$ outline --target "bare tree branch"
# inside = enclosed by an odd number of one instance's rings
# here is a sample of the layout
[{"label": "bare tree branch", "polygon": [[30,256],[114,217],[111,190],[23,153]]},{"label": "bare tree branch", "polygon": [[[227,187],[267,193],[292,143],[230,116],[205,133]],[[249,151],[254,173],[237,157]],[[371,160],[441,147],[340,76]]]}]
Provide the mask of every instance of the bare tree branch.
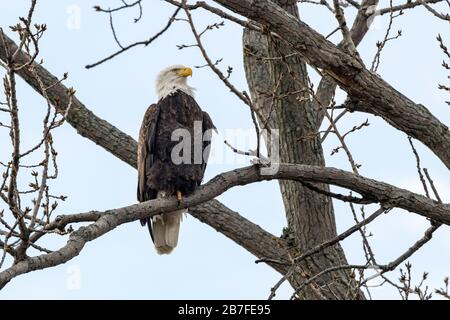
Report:
[{"label": "bare tree branch", "polygon": [[385,8],[379,10],[378,14],[382,15],[393,12],[405,10],[414,8],[420,6],[421,6],[425,3],[426,4],[433,4],[442,2],[447,0],[423,0],[425,1],[419,0],[408,0],[403,4],[399,5]]},{"label": "bare tree branch", "polygon": [[[170,199],[157,199],[121,208],[98,212],[93,211],[88,213],[75,214],[68,218],[63,216],[58,220],[66,222],[87,220],[96,222],[86,227],[81,227],[77,230],[72,232],[66,245],[59,250],[43,255],[25,259],[0,273],[0,289],[13,278],[24,273],[53,266],[64,263],[79,254],[86,242],[91,241],[114,229],[119,225],[163,213],[169,213],[179,209],[192,207],[203,203],[216,197],[227,190],[235,186],[240,186],[259,181],[278,179],[289,179],[299,181],[328,183],[353,190],[368,198],[372,198],[386,206],[401,208],[427,217],[445,224],[450,225],[450,205],[441,203],[388,184],[369,179],[338,169],[304,165],[290,164],[281,164],[279,172],[273,175],[261,175],[259,166],[246,167],[220,174],[201,187],[191,195],[184,198],[180,201],[174,198]],[[55,223],[50,225],[57,228],[64,228],[64,223]],[[250,239],[254,247],[258,239]],[[267,237],[265,231],[263,236]]]},{"label": "bare tree branch", "polygon": [[[107,61],[108,61],[130,49],[137,46],[147,46],[149,45],[165,33],[172,25],[180,9],[181,8],[177,8],[170,18],[165,26],[158,32],[150,37],[146,40],[133,43],[124,47],[120,45],[121,49],[110,55],[94,63],[84,66],[88,69],[93,68]],[[111,27],[113,31],[115,37],[115,32],[112,23],[111,19]],[[116,42],[118,42],[117,40],[116,38]]]},{"label": "bare tree branch", "polygon": [[450,132],[447,126],[439,121],[425,106],[415,103],[392,87],[377,75],[371,72],[361,65],[359,61],[345,53],[303,22],[288,14],[273,2],[266,0],[214,0],[217,2],[234,11],[269,27],[271,31],[275,32],[302,54],[307,63],[314,66],[330,77],[357,102],[352,104],[352,110],[366,112],[383,117],[390,124],[419,140],[430,148],[442,161],[450,169]]},{"label": "bare tree branch", "polygon": [[[104,120],[98,117],[84,106],[59,80],[39,64],[33,63],[32,67],[46,87],[46,95],[59,113],[64,114],[67,122],[73,126],[80,135],[89,139],[104,148],[118,158],[135,168],[137,167],[136,156],[137,144],[135,140]],[[275,241],[276,238],[259,227],[217,201],[214,200],[191,209],[191,215],[212,227],[259,257],[273,258],[277,260],[283,259],[273,255],[279,251],[279,247],[285,245],[279,240]],[[44,94],[40,85],[29,68],[24,68],[17,72],[26,82],[40,94]],[[13,41],[2,32],[0,36],[4,37],[7,47],[13,50],[17,47]],[[19,61],[28,61],[28,56],[21,51],[15,59]],[[257,239],[255,243],[246,240],[243,234],[252,235]],[[0,61],[5,57],[5,46],[0,45]],[[86,221],[96,221],[83,216],[71,218],[76,222],[80,219],[86,219]],[[271,238],[272,246],[259,246],[258,243],[268,243]],[[68,113],[66,107],[72,99],[71,107]],[[36,241],[43,233],[38,234],[31,240]],[[242,234],[240,229],[245,227],[246,232]],[[280,271],[280,266],[275,266],[276,270]],[[220,219],[217,214],[221,214]]]}]

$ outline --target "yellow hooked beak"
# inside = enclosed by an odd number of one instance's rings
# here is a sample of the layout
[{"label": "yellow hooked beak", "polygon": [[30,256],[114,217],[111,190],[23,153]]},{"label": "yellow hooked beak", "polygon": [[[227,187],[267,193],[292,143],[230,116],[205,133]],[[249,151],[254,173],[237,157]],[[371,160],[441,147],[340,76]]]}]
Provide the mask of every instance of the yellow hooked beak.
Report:
[{"label": "yellow hooked beak", "polygon": [[183,68],[179,70],[178,75],[184,77],[192,76],[192,72],[193,73],[191,68]]}]

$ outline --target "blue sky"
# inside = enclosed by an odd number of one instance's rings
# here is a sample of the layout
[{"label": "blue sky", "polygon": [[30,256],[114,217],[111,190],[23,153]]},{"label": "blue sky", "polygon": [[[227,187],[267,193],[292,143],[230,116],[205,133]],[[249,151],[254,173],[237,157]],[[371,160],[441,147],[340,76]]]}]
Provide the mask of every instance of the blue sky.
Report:
[{"label": "blue sky", "polygon": [[[178,298],[200,299],[233,298],[265,299],[280,276],[268,266],[254,263],[255,257],[206,225],[189,216],[182,223],[179,245],[171,256],[157,256],[147,232],[138,222],[125,225],[86,245],[80,256],[61,266],[20,276],[7,285],[0,293],[0,299],[21,298],[58,298],[62,299],[101,298],[159,299]],[[136,138],[143,114],[148,105],[156,101],[154,80],[159,70],[171,64],[204,65],[202,58],[196,47],[178,51],[176,44],[193,44],[193,38],[184,22],[177,22],[167,34],[148,47],[138,47],[94,69],[88,70],[83,67],[118,50],[109,28],[108,16],[94,12],[92,5],[120,5],[120,1],[47,1],[38,2],[34,22],[48,24],[48,30],[41,42],[41,56],[47,69],[57,76],[70,72],[66,85],[75,87],[79,99],[96,114]],[[70,125],[64,125],[54,134],[59,157],[60,178],[51,184],[54,191],[70,196],[58,209],[59,215],[120,207],[135,203],[137,172],[90,141],[79,136]],[[443,58],[435,39],[438,32],[450,43],[448,23],[438,21],[423,9],[415,9],[395,20],[394,31],[401,28],[404,36],[386,45],[378,73],[397,89],[415,101],[426,106],[446,124],[450,126],[450,109],[444,102],[448,97],[437,89],[437,82],[445,82],[447,75],[440,65]],[[347,140],[362,175],[422,193],[411,151],[405,135],[390,126],[379,117],[355,113],[338,123],[342,133],[368,118],[371,125]],[[189,81],[197,90],[196,99],[222,132],[238,129],[245,133],[253,128],[247,107],[231,94],[209,69],[194,69],[194,75]],[[286,223],[277,182],[265,182],[229,190],[218,199],[277,236]],[[416,215],[396,210],[372,223],[368,230],[373,232],[372,245],[379,261],[388,262],[409,247],[427,229],[427,221]],[[226,21],[226,26],[205,36],[205,44],[212,59],[224,58],[220,66],[224,72],[229,64],[235,68],[230,80],[241,90],[247,90],[242,62],[241,28]],[[137,24],[132,23],[138,12],[132,9],[114,16],[117,34],[124,45],[147,38],[165,24],[174,9],[160,1],[145,1],[143,20]],[[428,284],[431,288],[440,287],[445,276],[450,276],[449,227],[442,227],[425,247],[411,259],[416,277],[425,271],[430,272]],[[24,148],[35,143],[45,109],[45,101],[21,80],[18,84]],[[450,180],[448,171],[430,151],[416,142],[424,166],[429,169],[444,201],[450,202]],[[328,11],[312,6],[302,6],[301,17],[310,25],[326,35],[335,28],[334,18]],[[384,37],[387,17],[376,19],[373,27],[359,48],[361,55],[369,66],[376,51],[375,43]],[[0,19],[3,29],[17,22],[17,17],[26,15],[29,1],[4,1],[0,2]],[[339,142],[331,136],[324,145],[328,166],[351,170],[344,153],[329,156]],[[226,164],[214,162],[208,166],[206,180],[223,171],[248,164],[249,158],[227,155],[235,160]],[[354,235],[343,243],[349,262],[362,262],[361,241]],[[353,220],[347,205],[335,201],[335,208],[338,230],[342,231],[352,225]],[[197,10],[193,15],[199,29],[221,19]],[[8,133],[3,128],[0,132],[0,160],[6,160],[10,154]],[[373,298],[398,298],[396,291],[386,287],[373,290]],[[240,148],[248,148],[255,141],[245,138],[232,141]],[[292,291],[288,285],[283,285],[276,298],[288,298]],[[214,145],[216,152],[230,153],[217,138]],[[47,243],[54,248],[64,244],[64,239],[55,238]],[[312,71],[311,78],[317,82],[318,76]],[[387,6],[389,1],[381,0],[382,6]],[[339,92],[338,99],[345,97]]]}]

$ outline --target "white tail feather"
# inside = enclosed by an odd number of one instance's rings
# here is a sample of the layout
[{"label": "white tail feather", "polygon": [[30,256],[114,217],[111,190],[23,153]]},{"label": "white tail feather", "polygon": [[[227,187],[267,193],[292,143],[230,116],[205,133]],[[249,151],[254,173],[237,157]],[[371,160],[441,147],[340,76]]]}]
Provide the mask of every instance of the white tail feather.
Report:
[{"label": "white tail feather", "polygon": [[[182,209],[174,212],[158,215],[153,217],[152,222],[153,235],[154,239],[154,243],[156,250],[158,254],[170,254],[177,245],[178,241],[180,225],[182,219],[182,215],[186,212],[186,209]],[[162,192],[158,193],[158,198],[165,197],[165,193]]]}]

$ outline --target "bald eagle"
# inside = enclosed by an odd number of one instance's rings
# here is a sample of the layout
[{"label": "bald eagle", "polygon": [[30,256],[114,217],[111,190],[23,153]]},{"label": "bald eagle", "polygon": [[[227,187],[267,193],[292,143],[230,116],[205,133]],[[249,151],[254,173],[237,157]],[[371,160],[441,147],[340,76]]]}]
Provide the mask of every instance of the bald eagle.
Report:
[{"label": "bald eagle", "polygon": [[[197,189],[203,179],[209,154],[211,135],[211,130],[215,128],[209,115],[201,109],[194,99],[194,89],[187,84],[187,78],[192,75],[192,69],[181,65],[175,65],[162,70],[157,77],[156,84],[156,89],[159,101],[148,108],[146,112],[140,129],[138,145],[138,182],[137,193],[138,201],[142,202],[158,198],[176,196],[179,201],[183,195],[188,195]],[[154,216],[150,218],[141,220],[142,226],[147,225],[158,254],[168,254],[177,246],[180,224],[184,210]],[[180,152],[174,152],[174,147],[181,143],[174,132],[180,131],[188,134],[190,139],[187,143],[187,148],[183,148]],[[201,150],[201,159],[194,154],[194,150]],[[196,139],[198,128],[201,130],[202,137]],[[184,154],[186,152],[193,154]]]}]

